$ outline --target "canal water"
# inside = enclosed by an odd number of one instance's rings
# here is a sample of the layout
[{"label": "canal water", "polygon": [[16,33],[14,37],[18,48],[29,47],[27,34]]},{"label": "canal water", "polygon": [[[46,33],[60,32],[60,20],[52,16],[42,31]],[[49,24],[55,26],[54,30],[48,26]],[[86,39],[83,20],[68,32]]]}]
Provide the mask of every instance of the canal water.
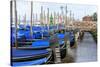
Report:
[{"label": "canal water", "polygon": [[67,54],[66,58],[65,58],[61,61],[64,63],[73,63],[86,62],[90,62],[97,61],[97,45],[93,39],[92,35],[90,33],[86,32],[85,33],[82,41],[78,42],[78,44],[77,48],[68,48],[68,56]]},{"label": "canal water", "polygon": [[96,61],[97,59],[97,45],[93,39],[92,35],[90,33],[86,32],[85,33],[83,39],[83,41],[81,43],[80,41],[76,51],[76,58],[75,62],[85,62]]}]

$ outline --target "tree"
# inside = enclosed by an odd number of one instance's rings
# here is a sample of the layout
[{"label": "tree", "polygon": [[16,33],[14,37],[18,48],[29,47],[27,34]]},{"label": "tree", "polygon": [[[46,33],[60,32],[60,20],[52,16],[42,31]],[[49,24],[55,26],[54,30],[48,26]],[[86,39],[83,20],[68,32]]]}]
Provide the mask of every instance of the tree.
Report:
[{"label": "tree", "polygon": [[97,21],[97,13],[95,12],[92,17],[93,19],[93,21]]}]

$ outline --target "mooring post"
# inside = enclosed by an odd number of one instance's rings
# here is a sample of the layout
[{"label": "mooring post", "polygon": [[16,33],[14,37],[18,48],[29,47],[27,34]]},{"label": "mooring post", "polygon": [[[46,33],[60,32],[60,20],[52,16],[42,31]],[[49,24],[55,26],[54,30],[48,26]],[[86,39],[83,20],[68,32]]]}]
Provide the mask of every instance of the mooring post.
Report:
[{"label": "mooring post", "polygon": [[61,57],[60,53],[61,55],[60,50],[60,46],[58,40],[59,40],[57,36],[57,35],[58,34],[54,35],[54,37],[56,40],[55,45],[54,43],[53,51],[54,55],[55,63],[61,63]]},{"label": "mooring post", "polygon": [[57,25],[57,30],[59,30],[59,11],[57,14],[58,18]]},{"label": "mooring post", "polygon": [[32,22],[33,16],[33,2],[31,0],[31,24],[30,29],[31,33],[30,31],[31,39],[33,38],[33,32],[32,28],[33,24],[32,25],[33,20]]},{"label": "mooring post", "polygon": [[70,46],[70,41],[69,41],[67,36],[68,36],[66,33],[68,23],[67,20],[67,6],[66,4],[65,10],[66,14],[64,20],[65,18],[65,39],[64,39],[66,47],[66,57],[67,55],[69,46],[68,48],[69,44]]},{"label": "mooring post", "polygon": [[41,15],[40,13],[41,17],[41,22],[40,20],[42,27],[42,40],[43,38],[43,30],[44,32],[43,27],[44,27],[43,18],[43,6],[41,6]]},{"label": "mooring post", "polygon": [[18,25],[20,25],[20,16],[19,14]]},{"label": "mooring post", "polygon": [[24,30],[26,27],[26,15],[25,13],[24,20]]},{"label": "mooring post", "polygon": [[[13,23],[13,1],[11,0],[10,3],[10,20],[11,28]],[[11,29],[10,27],[11,31],[9,32],[13,32],[12,28]],[[11,43],[11,48],[13,44],[14,43]],[[12,36],[11,39],[12,41]]]},{"label": "mooring post", "polygon": [[37,12],[36,14],[36,21],[35,19],[36,23],[38,21]]},{"label": "mooring post", "polygon": [[72,11],[70,9],[70,23],[72,20]]},{"label": "mooring post", "polygon": [[77,48],[78,42],[78,31],[75,31],[74,34],[75,42],[72,48]]},{"label": "mooring post", "polygon": [[47,18],[48,30],[49,32],[49,22],[50,24],[49,15],[49,8],[47,8]]},{"label": "mooring post", "polygon": [[18,48],[18,44],[17,37],[17,25],[18,25],[17,21],[18,23],[17,18],[17,6],[16,8],[17,4],[16,6],[16,0],[14,0],[15,11],[14,9],[15,13],[15,29],[16,27],[15,36],[15,47]]},{"label": "mooring post", "polygon": [[[43,23],[44,21],[44,26],[46,26],[46,18],[45,11],[44,9],[43,20],[44,20]],[[45,29],[44,30],[45,32]]]},{"label": "mooring post", "polygon": [[65,35],[65,39],[64,42],[65,40],[66,50],[66,58],[68,54],[68,50],[70,47],[70,42],[67,36],[69,35]]},{"label": "mooring post", "polygon": [[[53,25],[54,24],[54,29],[55,27],[56,25],[56,13],[54,11],[54,16],[53,23],[54,21]],[[55,29],[54,30],[54,34],[55,33]]]}]

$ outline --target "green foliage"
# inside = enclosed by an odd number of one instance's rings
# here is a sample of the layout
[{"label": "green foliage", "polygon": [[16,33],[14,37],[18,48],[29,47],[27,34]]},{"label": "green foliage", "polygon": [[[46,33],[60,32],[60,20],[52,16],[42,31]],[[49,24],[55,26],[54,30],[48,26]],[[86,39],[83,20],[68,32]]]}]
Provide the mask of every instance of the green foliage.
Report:
[{"label": "green foliage", "polygon": [[53,25],[53,17],[51,13],[50,20],[50,25]]},{"label": "green foliage", "polygon": [[96,12],[92,15],[93,21],[97,21],[97,13]]}]

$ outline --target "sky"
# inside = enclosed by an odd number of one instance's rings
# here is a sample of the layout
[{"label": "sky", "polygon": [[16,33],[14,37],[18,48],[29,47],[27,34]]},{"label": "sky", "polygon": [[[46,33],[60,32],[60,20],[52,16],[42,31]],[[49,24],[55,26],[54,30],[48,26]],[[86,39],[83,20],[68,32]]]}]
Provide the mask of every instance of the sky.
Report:
[{"label": "sky", "polygon": [[[61,3],[62,4],[58,3],[54,3],[42,2],[33,2],[33,13],[36,14],[37,12],[38,17],[38,19],[41,11],[41,6],[43,6],[43,10],[44,10],[46,14],[47,12],[47,8],[49,8],[50,12],[50,13],[54,13],[54,12],[58,13],[58,11],[61,15],[61,8],[59,7],[63,6],[63,11],[65,15],[65,8],[67,4],[68,13],[67,12],[68,17],[70,14],[70,10],[73,15],[74,13],[74,18],[77,19],[78,19],[82,20],[82,16],[83,17],[87,15],[91,15],[95,12],[97,12],[97,6],[96,5],[92,5],[78,4],[69,4],[68,2],[68,4],[63,3],[65,4]],[[16,3],[17,3],[17,12],[18,18],[20,15],[20,18],[22,21],[26,13],[26,19],[29,20],[30,20],[31,12],[31,2],[29,1],[18,0]]]}]

